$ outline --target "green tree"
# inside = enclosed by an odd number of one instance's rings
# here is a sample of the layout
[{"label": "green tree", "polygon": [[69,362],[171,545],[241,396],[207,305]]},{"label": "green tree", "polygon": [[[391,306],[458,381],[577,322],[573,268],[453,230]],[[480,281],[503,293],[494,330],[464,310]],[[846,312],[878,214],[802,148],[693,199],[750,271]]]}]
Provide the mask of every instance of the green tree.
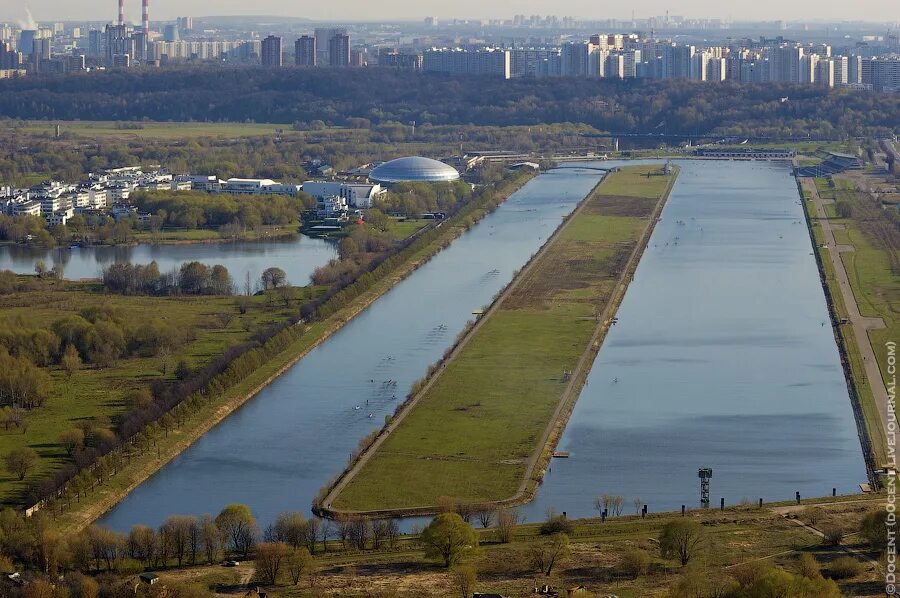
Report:
[{"label": "green tree", "polygon": [[309,550],[305,547],[299,547],[291,551],[286,560],[286,567],[289,575],[294,585],[298,585],[303,574],[310,570],[313,565],[313,560]]},{"label": "green tree", "polygon": [[258,534],[256,521],[247,505],[241,504],[230,504],[223,509],[215,519],[216,525],[226,538],[232,551],[241,554],[245,559],[255,543]]},{"label": "green tree", "polygon": [[68,344],[63,354],[61,363],[66,372],[68,378],[71,378],[74,373],[82,367],[82,361],[76,348],[72,344]]},{"label": "green tree", "polygon": [[703,540],[703,534],[701,526],[698,522],[688,519],[682,519],[667,523],[662,529],[659,540],[660,551],[663,558],[677,558],[683,566],[687,565],[700,547]]},{"label": "green tree", "polygon": [[467,523],[456,513],[449,512],[440,514],[434,518],[421,534],[420,541],[425,548],[425,558],[443,561],[445,568],[459,563],[468,556],[472,556],[478,553],[478,537],[471,525]]},{"label": "green tree", "polygon": [[281,268],[273,267],[265,269],[260,278],[264,289],[268,290],[278,288],[286,283],[286,273]]}]

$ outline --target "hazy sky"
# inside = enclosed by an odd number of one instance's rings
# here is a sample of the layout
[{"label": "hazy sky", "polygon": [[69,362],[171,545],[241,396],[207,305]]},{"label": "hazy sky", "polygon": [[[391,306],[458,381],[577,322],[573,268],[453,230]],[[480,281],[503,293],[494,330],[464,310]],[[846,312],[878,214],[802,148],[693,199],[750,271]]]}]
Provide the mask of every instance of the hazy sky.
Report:
[{"label": "hazy sky", "polygon": [[[766,20],[801,20],[840,19],[892,22],[900,21],[900,4],[895,0],[822,1],[818,0],[756,0],[749,2],[712,2],[708,0],[633,0],[630,4],[603,2],[596,0],[564,0],[553,2],[542,0],[525,0],[490,2],[479,0],[307,0],[303,2],[288,0],[151,0],[151,19],[169,20],[180,15],[280,15],[325,20],[419,20],[426,16],[468,18],[506,18],[518,13],[565,16],[587,19],[630,18],[632,9],[638,18],[664,14],[667,9],[670,14],[697,17]],[[60,20],[110,20],[115,19],[117,0],[0,0],[0,20],[24,21],[27,8],[38,21]],[[140,20],[141,0],[126,0],[126,16],[131,21]]]}]

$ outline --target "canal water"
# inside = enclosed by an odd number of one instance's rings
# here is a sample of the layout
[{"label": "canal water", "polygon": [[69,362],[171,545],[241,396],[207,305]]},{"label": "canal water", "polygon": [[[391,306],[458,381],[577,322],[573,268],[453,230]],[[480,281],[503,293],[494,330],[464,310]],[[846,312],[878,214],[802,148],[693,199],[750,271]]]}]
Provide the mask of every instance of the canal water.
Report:
[{"label": "canal water", "polygon": [[285,509],[308,511],[316,492],[341,470],[360,439],[383,424],[414,383],[438,359],[472,317],[472,311],[486,306],[602,177],[597,170],[563,169],[534,178],[491,214],[398,285],[255,397],[135,490],[101,521],[121,531],[136,523],[159,525],[167,515],[216,513],[228,503],[248,503],[263,526]]},{"label": "canal water", "polygon": [[796,185],[788,166],[769,163],[681,161],[681,173],[620,308],[617,321],[605,341],[557,449],[571,453],[569,459],[555,459],[535,500],[522,510],[529,521],[542,520],[550,508],[576,516],[597,516],[593,499],[603,493],[624,496],[626,512],[633,513],[635,497],[652,512],[700,507],[698,468],[712,467],[711,500],[714,508],[724,496],[727,505],[746,500],[790,500],[798,490],[804,497],[856,492],[867,477],[855,424]]},{"label": "canal water", "polygon": [[76,248],[36,248],[21,246],[0,246],[0,270],[11,270],[18,273],[33,273],[36,261],[43,260],[49,269],[56,264],[62,265],[66,279],[99,278],[102,268],[114,263],[148,264],[156,260],[161,272],[167,272],[188,261],[197,261],[210,265],[220,264],[226,267],[236,283],[242,284],[248,273],[255,282],[266,268],[274,266],[284,269],[289,281],[298,285],[308,284],[310,276],[316,268],[323,265],[337,255],[335,244],[324,240],[297,235],[290,238],[261,241],[246,241],[222,243],[184,244],[143,244],[132,246],[96,246]]}]

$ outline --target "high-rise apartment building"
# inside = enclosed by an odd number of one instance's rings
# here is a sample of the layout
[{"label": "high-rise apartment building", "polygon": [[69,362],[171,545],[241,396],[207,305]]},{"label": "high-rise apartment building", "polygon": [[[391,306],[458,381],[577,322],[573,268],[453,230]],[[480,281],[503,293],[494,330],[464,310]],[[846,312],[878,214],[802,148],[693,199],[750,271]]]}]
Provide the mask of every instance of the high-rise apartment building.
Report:
[{"label": "high-rise apartment building", "polygon": [[871,68],[871,81],[872,87],[875,91],[886,92],[900,92],[900,58],[894,57],[884,57],[870,60]]},{"label": "high-rise apartment building", "polygon": [[283,66],[282,37],[270,35],[263,40],[261,46],[261,62],[264,67],[279,67]]},{"label": "high-rise apartment building", "polygon": [[303,35],[295,41],[295,63],[297,66],[310,67],[315,67],[317,64],[316,47],[316,37],[308,35]]},{"label": "high-rise apartment building", "polygon": [[347,33],[337,33],[329,39],[328,44],[329,65],[333,67],[347,67],[351,65],[350,38]]},{"label": "high-rise apartment building", "polygon": [[347,35],[347,30],[343,28],[316,28],[314,34],[316,41],[316,48],[318,53],[317,64],[324,65],[331,65],[330,54],[330,40],[335,36],[341,34]]}]

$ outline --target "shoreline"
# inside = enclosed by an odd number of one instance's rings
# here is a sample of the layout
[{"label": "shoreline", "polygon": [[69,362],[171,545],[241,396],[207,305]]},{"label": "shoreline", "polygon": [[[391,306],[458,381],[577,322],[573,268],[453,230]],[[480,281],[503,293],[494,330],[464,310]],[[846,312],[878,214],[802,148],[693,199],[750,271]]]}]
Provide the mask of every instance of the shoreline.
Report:
[{"label": "shoreline", "polygon": [[[496,508],[519,506],[532,500],[545,475],[546,467],[566,426],[595,359],[647,245],[664,206],[680,172],[676,166],[675,171],[657,201],[652,212],[622,273],[616,282],[615,289],[598,317],[598,323],[578,361],[572,377],[529,460],[521,484],[514,495],[506,499],[482,503]],[[428,379],[425,384],[360,456],[332,485],[319,506],[313,509],[317,514],[331,518],[341,515],[363,515],[376,518],[432,515],[440,511],[439,505],[361,511],[338,509],[331,507],[337,498],[391,433],[413,409],[447,367],[479,329],[498,308],[502,301],[517,285],[597,193],[606,180],[608,172],[584,198],[495,299],[476,324],[468,329],[464,337]]]},{"label": "shoreline", "polygon": [[[417,256],[413,255],[393,273],[387,276],[377,288],[371,290],[332,316],[333,320],[319,335],[316,339],[295,353],[290,347],[283,352],[290,355],[274,371],[248,389],[215,405],[210,405],[206,418],[199,421],[188,430],[180,429],[171,433],[184,435],[165,450],[157,452],[157,458],[152,461],[152,450],[143,456],[148,462],[139,466],[126,486],[94,500],[91,508],[80,514],[77,507],[63,513],[60,517],[75,519],[62,526],[77,531],[89,525],[110,511],[139,486],[156,474],[167,464],[273,382],[314,349],[327,340],[384,295],[447,247],[468,229],[459,222],[451,224],[452,217],[436,226],[450,225],[445,233],[439,236]],[[534,176],[522,176],[510,182],[508,189],[499,190],[497,206],[501,204],[530,181]],[[475,224],[494,210],[485,208]],[[304,343],[306,338],[302,337],[294,343]],[[102,486],[96,492],[103,492]]]}]

